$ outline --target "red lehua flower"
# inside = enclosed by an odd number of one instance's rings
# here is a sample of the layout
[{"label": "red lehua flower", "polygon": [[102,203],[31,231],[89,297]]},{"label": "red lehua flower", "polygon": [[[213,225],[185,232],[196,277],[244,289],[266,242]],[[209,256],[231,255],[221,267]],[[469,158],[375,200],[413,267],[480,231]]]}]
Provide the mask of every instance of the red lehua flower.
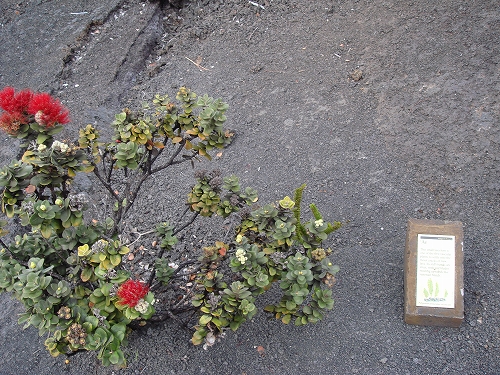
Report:
[{"label": "red lehua flower", "polygon": [[16,112],[11,113],[5,112],[0,117],[0,129],[1,129],[11,135],[16,135],[21,125],[27,124],[27,118],[23,114]]},{"label": "red lehua flower", "polygon": [[140,300],[148,293],[149,287],[141,282],[130,279],[123,283],[119,288],[117,292],[117,296],[119,297],[119,303],[123,305],[127,305],[130,307],[135,307]]},{"label": "red lehua flower", "polygon": [[60,124],[65,124],[69,122],[69,111],[63,107],[59,101],[51,96],[47,93],[38,93],[33,95],[29,104],[28,109],[28,113],[35,115],[35,118],[38,123],[46,127],[51,127],[57,123]]},{"label": "red lehua flower", "polygon": [[28,90],[23,90],[16,94],[12,87],[5,87],[0,93],[0,107],[7,112],[12,113],[28,113],[28,107],[33,96],[32,91]]}]

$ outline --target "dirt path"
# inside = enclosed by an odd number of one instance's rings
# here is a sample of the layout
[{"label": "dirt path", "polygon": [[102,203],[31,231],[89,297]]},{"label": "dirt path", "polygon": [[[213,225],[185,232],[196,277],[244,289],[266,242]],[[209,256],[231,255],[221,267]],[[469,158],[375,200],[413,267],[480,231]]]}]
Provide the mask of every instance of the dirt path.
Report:
[{"label": "dirt path", "polygon": [[[245,184],[258,188],[262,202],[279,199],[304,182],[308,184],[305,200],[315,201],[329,219],[350,221],[331,242],[341,270],[334,293],[336,308],[322,323],[306,328],[286,327],[262,314],[208,351],[189,345],[188,335],[171,323],[131,334],[127,351],[129,367],[124,370],[100,367],[92,354],[75,355],[67,366],[62,359],[50,359],[34,330],[21,331],[15,323],[19,307],[2,294],[0,318],[0,374],[378,374],[493,374],[500,371],[500,253],[499,207],[500,107],[500,11],[497,1],[441,1],[438,5],[425,1],[308,1],[262,0],[259,7],[245,0],[211,1],[184,1],[183,9],[175,10],[166,3],[117,0],[105,2],[68,0],[62,5],[43,0],[22,2],[4,0],[0,6],[0,85],[51,91],[69,107],[74,119],[66,134],[71,138],[79,126],[90,121],[103,128],[122,106],[133,105],[157,92],[173,94],[183,84],[198,92],[224,98],[230,105],[227,125],[238,133],[236,141],[216,163],[229,174],[237,173]],[[406,222],[411,217],[463,221],[465,230],[465,323],[458,329],[407,326],[403,321],[403,256]],[[180,187],[166,193],[171,180],[189,185],[192,180],[190,171],[149,184],[145,206],[167,207],[171,197],[186,194]],[[0,149],[1,160],[9,161],[14,154],[7,140]],[[212,238],[211,228],[201,225],[198,237]],[[190,232],[186,240],[196,242]]]}]

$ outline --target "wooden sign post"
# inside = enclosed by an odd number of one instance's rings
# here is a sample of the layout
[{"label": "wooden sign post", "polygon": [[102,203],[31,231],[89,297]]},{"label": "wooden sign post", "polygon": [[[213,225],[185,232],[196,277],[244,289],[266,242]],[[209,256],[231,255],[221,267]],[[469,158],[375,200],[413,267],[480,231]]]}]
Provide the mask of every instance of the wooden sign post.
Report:
[{"label": "wooden sign post", "polygon": [[459,327],[464,319],[463,287],[463,230],[461,222],[456,222],[433,220],[410,219],[408,223],[405,254],[404,292],[405,296],[405,323],[429,326]]}]

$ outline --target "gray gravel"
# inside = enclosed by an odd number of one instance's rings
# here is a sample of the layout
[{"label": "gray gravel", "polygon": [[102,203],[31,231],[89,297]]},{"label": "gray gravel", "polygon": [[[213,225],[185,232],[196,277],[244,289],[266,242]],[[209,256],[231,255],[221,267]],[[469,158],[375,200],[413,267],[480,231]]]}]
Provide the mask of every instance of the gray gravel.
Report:
[{"label": "gray gravel", "polygon": [[[4,294],[0,295],[0,374],[371,374],[500,374],[500,254],[499,206],[500,78],[500,14],[497,1],[443,0],[437,4],[425,1],[309,1],[259,0],[264,9],[245,1],[185,1],[181,10],[172,9],[167,1],[139,3],[128,0],[88,1],[3,0],[0,5],[0,88],[8,85],[52,92],[70,109],[73,120],[63,135],[72,139],[80,126],[94,122],[102,131],[123,106],[133,106],[157,92],[173,94],[183,84],[197,92],[223,98],[230,104],[227,126],[237,132],[236,141],[213,163],[227,174],[238,174],[243,184],[258,189],[261,202],[276,201],[306,182],[305,202],[315,201],[326,218],[348,223],[328,242],[341,269],[334,291],[335,309],[320,323],[306,327],[285,326],[261,313],[235,333],[229,333],[217,345],[206,351],[189,343],[189,334],[170,321],[131,334],[126,349],[127,369],[103,368],[92,353],[76,354],[66,365],[63,358],[50,358],[35,330],[23,330],[16,323],[20,305]],[[459,329],[409,326],[403,322],[403,256],[407,219],[426,218],[463,221],[465,234],[465,321]],[[144,195],[147,199],[132,218],[144,226],[150,220],[165,218],[159,211],[174,207],[192,182],[192,171],[174,172],[149,183]],[[184,237],[189,244],[216,237],[218,230],[202,221]],[[14,144],[3,135],[0,158],[5,164],[15,156]],[[200,55],[202,70],[193,64]]]}]

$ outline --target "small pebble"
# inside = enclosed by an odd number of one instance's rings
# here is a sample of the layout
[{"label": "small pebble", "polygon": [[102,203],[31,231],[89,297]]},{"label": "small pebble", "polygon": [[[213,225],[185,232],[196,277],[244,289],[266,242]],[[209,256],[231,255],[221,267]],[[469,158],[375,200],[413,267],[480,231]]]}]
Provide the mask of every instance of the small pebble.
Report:
[{"label": "small pebble", "polygon": [[363,73],[360,69],[356,69],[352,72],[351,72],[350,76],[353,80],[357,82],[363,78]]}]

